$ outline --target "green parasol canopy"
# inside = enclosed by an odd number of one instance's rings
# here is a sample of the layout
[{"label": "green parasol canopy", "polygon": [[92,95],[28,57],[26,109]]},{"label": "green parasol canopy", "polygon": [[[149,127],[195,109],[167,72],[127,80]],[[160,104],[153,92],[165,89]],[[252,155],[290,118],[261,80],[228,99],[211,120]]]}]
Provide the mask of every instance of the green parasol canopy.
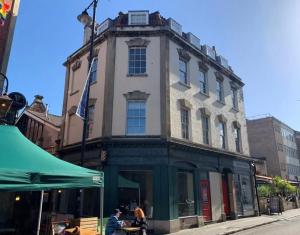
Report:
[{"label": "green parasol canopy", "polygon": [[104,173],[84,168],[78,166],[59,159],[34,144],[29,140],[14,126],[6,126],[2,125],[0,128],[0,191],[36,191],[56,189],[77,188],[104,187]]}]

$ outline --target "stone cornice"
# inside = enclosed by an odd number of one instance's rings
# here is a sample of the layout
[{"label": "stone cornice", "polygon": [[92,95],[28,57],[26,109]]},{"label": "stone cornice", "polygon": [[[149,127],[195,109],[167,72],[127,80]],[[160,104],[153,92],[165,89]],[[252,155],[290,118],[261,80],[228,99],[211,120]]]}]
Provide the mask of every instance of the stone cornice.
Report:
[{"label": "stone cornice", "polygon": [[220,115],[217,115],[217,117],[219,121],[219,122],[226,123],[227,122],[227,118],[222,114],[218,114]]},{"label": "stone cornice", "polygon": [[183,49],[179,48],[177,50],[180,58],[187,62],[191,59],[191,57],[187,51]]},{"label": "stone cornice", "polygon": [[140,38],[136,38],[132,39],[128,41],[125,42],[127,43],[128,47],[147,47],[149,45],[150,41],[151,40],[148,40]]},{"label": "stone cornice", "polygon": [[192,105],[188,100],[184,99],[179,99],[178,101],[180,104],[182,106],[189,109],[192,109]]},{"label": "stone cornice", "polygon": [[126,99],[129,100],[147,100],[150,94],[136,90],[136,91],[125,93],[127,94],[123,94]]},{"label": "stone cornice", "polygon": [[199,108],[199,109],[201,113],[201,115],[208,117],[212,114],[211,113],[208,109],[209,108],[203,107],[201,108]]}]

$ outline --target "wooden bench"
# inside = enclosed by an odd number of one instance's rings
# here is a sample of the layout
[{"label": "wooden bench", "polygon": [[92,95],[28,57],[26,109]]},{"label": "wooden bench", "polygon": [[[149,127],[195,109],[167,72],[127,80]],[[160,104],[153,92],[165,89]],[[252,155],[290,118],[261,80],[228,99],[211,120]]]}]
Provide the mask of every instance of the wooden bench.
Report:
[{"label": "wooden bench", "polygon": [[76,226],[80,227],[81,230],[86,230],[93,231],[95,235],[100,235],[100,233],[98,231],[98,218],[96,217],[91,217],[87,218],[82,218],[74,219],[70,222],[70,226],[72,227],[76,227]]}]

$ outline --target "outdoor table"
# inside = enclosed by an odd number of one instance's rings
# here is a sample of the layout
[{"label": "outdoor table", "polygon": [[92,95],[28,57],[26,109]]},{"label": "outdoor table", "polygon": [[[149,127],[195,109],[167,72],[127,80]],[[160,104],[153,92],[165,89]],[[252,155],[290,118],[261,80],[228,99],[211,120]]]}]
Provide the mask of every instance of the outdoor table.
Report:
[{"label": "outdoor table", "polygon": [[123,227],[122,230],[127,234],[125,235],[137,234],[138,231],[140,231],[140,228],[138,227]]}]

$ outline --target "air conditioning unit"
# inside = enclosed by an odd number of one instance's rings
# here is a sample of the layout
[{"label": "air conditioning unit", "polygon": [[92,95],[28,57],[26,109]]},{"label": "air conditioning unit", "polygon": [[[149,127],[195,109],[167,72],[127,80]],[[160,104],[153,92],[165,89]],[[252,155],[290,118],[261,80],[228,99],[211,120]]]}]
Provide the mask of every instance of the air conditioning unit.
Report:
[{"label": "air conditioning unit", "polygon": [[191,32],[187,33],[187,38],[189,42],[198,48],[201,49],[200,40],[200,39],[191,33],[189,33]]},{"label": "air conditioning unit", "polygon": [[128,11],[128,25],[148,25],[149,23],[149,11]]},{"label": "air conditioning unit", "polygon": [[216,51],[212,48],[207,45],[203,45],[201,48],[204,53],[211,58],[215,60],[216,60]]},{"label": "air conditioning unit", "polygon": [[217,55],[217,62],[224,67],[228,69],[229,69],[228,60],[223,57],[219,55],[218,57]]},{"label": "air conditioning unit", "polygon": [[112,24],[112,20],[111,19],[107,19],[99,25],[97,29],[97,35],[98,35],[102,33],[108,29]]},{"label": "air conditioning unit", "polygon": [[168,19],[168,20],[170,28],[175,32],[181,36],[182,36],[182,26],[177,22],[175,20],[171,18]]}]

